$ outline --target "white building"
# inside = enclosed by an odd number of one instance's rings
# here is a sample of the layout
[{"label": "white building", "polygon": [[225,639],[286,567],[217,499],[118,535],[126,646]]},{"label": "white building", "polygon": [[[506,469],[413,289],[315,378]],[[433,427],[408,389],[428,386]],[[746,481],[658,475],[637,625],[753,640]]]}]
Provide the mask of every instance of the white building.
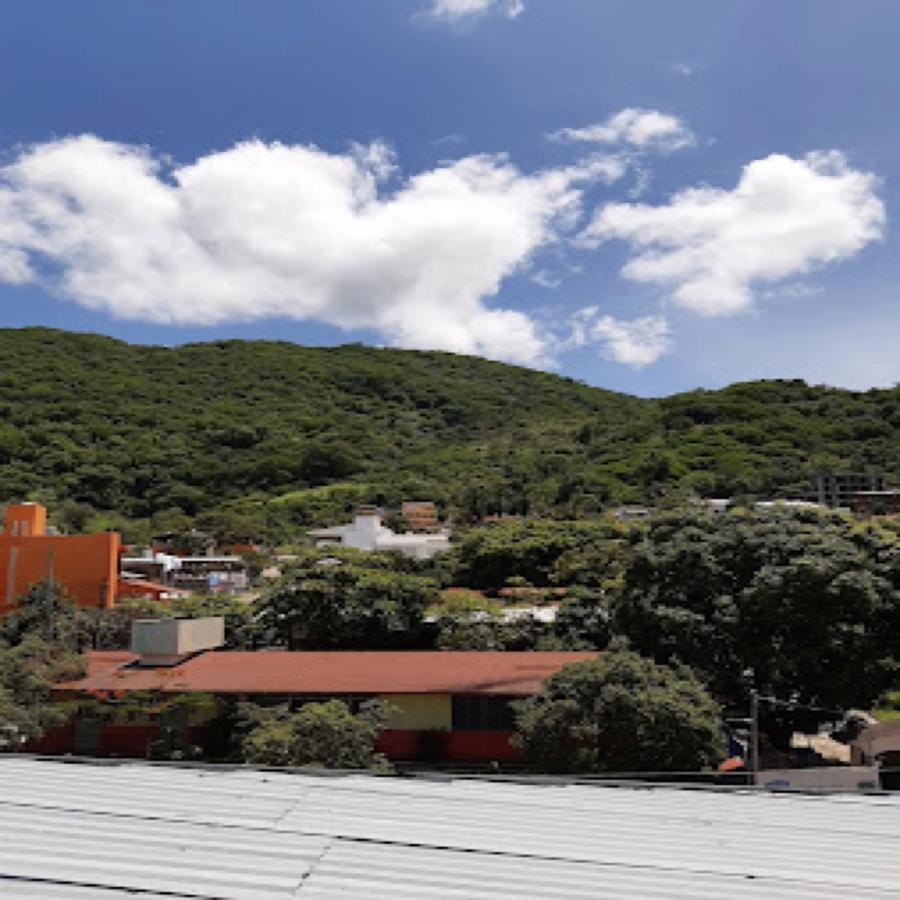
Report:
[{"label": "white building", "polygon": [[383,525],[377,512],[368,510],[358,513],[351,524],[313,530],[306,533],[316,540],[317,547],[335,544],[367,551],[397,551],[407,556],[418,559],[427,559],[450,548],[450,533],[445,530],[436,534],[403,533],[399,535]]}]

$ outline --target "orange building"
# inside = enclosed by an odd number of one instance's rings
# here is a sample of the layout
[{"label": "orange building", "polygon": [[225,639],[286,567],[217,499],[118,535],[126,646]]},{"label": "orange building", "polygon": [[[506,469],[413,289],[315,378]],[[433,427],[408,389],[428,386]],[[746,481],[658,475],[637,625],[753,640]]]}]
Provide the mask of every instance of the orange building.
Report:
[{"label": "orange building", "polygon": [[119,534],[109,532],[86,535],[56,535],[47,533],[45,507],[35,502],[6,506],[3,529],[0,533],[0,616],[14,608],[15,602],[33,583],[49,578],[59,582],[78,606],[109,608],[114,605],[118,576]]}]

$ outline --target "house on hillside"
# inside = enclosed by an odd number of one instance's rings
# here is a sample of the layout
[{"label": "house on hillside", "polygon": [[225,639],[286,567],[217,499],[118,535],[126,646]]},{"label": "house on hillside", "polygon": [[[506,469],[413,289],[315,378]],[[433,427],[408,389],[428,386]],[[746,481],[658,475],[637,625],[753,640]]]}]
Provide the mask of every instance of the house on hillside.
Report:
[{"label": "house on hillside", "polygon": [[438,517],[438,512],[436,504],[430,501],[402,501],[400,515],[406,521],[413,532],[437,532],[441,530],[441,524]]},{"label": "house on hillside", "polygon": [[[520,753],[510,742],[515,725],[511,702],[537,693],[543,681],[566,664],[596,657],[596,652],[364,651],[224,651],[213,649],[221,640],[220,618],[196,620],[166,620],[137,623],[131,653],[96,651],[88,654],[88,676],[56,687],[57,696],[67,698],[106,696],[126,699],[132,692],[157,691],[171,695],[206,693],[225,699],[292,705],[338,698],[356,711],[365,700],[385,700],[391,714],[378,742],[378,749],[394,760],[437,760],[500,761],[517,759]],[[127,723],[105,726],[92,737],[92,753],[142,756],[157,734],[153,723]],[[50,733],[39,751],[84,752],[77,744],[78,730],[73,726]]]},{"label": "house on hillside", "polygon": [[249,584],[246,561],[240,556],[231,555],[217,556],[180,556],[150,551],[147,555],[138,557],[123,557],[121,562],[122,572],[119,588],[126,589],[132,579],[141,579],[152,582],[161,587],[168,588],[175,594],[190,592],[209,593],[232,593],[248,590]]},{"label": "house on hillside", "polygon": [[383,525],[377,509],[373,507],[362,507],[357,514],[352,523],[308,531],[307,535],[314,539],[317,546],[339,545],[369,551],[395,551],[416,559],[427,559],[450,548],[450,533],[445,530],[437,534],[408,532],[399,535]]}]

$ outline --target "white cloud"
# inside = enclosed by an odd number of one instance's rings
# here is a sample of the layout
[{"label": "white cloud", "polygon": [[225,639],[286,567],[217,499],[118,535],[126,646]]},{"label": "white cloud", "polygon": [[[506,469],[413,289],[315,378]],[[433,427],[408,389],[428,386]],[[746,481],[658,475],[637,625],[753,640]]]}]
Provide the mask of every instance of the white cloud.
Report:
[{"label": "white cloud", "polygon": [[698,67],[689,63],[679,62],[677,63],[673,63],[670,67],[673,73],[688,80],[698,73]]},{"label": "white cloud", "polygon": [[546,289],[553,290],[557,289],[562,284],[562,280],[558,278],[554,278],[546,269],[540,269],[531,276],[530,280],[534,283]]},{"label": "white cloud", "polygon": [[[670,329],[666,320],[658,316],[649,316],[628,320],[617,319],[609,315],[603,315],[591,323],[584,317],[577,327],[580,333],[576,333],[576,340],[586,343],[592,340],[600,343],[602,354],[611,360],[637,368],[643,367],[657,361],[670,347]],[[596,309],[590,308],[587,312],[595,315]]]},{"label": "white cloud", "polygon": [[488,12],[498,12],[511,19],[518,17],[524,10],[523,0],[433,0],[430,11],[431,15],[435,18],[451,22],[456,22],[466,19],[480,16]]},{"label": "white cloud", "polygon": [[640,150],[653,149],[663,151],[673,151],[694,143],[694,136],[678,117],[653,110],[634,108],[627,108],[594,125],[578,128],[564,128],[550,135],[556,140],[629,145]]},{"label": "white cloud", "polygon": [[754,286],[803,275],[827,263],[851,257],[882,234],[885,217],[884,206],[876,195],[877,179],[871,174],[852,170],[841,152],[814,152],[800,159],[775,154],[745,166],[740,181],[732,191],[702,186],[675,194],[667,205],[610,204],[597,211],[578,241],[584,246],[595,246],[614,237],[629,242],[636,253],[621,271],[628,279],[670,287],[675,301],[684,306],[706,315],[729,314],[751,306]]},{"label": "white cloud", "polygon": [[619,171],[600,156],[570,167],[524,175],[503,156],[470,156],[400,180],[392,152],[380,142],[335,155],[314,147],[246,142],[175,168],[145,150],[85,135],[36,145],[0,170],[0,281],[41,280],[62,296],[122,318],[177,324],[208,324],[273,317],[318,320],[344,328],[372,328],[392,345],[450,350],[533,364],[543,361],[551,343],[524,312],[486,306],[507,276],[527,265],[532,254],[578,224],[582,180],[613,181]]}]

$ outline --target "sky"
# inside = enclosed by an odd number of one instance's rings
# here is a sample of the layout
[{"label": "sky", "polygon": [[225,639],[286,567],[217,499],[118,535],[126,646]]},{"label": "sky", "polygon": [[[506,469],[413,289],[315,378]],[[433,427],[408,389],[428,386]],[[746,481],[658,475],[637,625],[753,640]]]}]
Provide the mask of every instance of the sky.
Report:
[{"label": "sky", "polygon": [[727,0],[258,0],[0,0],[0,327],[43,325],[166,345],[234,337],[280,339],[313,346],[354,342],[472,354],[551,371],[607,388],[649,397],[761,378],[793,378],[862,390],[900,383],[900,244],[893,218],[900,204],[900,5],[894,0]]}]

